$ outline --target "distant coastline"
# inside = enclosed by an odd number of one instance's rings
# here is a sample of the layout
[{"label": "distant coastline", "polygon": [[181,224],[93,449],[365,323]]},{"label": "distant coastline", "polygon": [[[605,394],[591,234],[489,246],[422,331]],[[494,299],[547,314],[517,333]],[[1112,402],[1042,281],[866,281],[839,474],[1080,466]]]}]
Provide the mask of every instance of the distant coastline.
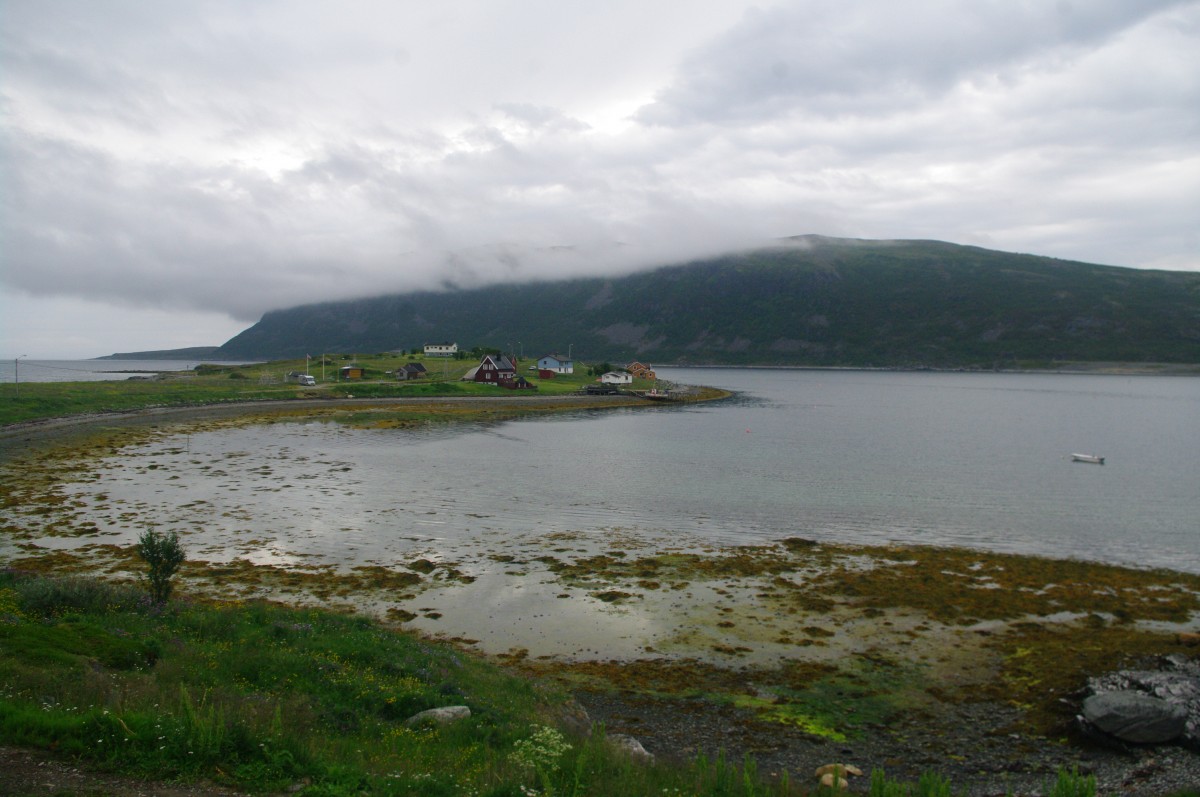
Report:
[{"label": "distant coastline", "polygon": [[109,355],[91,358],[97,360],[196,360],[212,358],[219,352],[220,346],[203,346],[178,349],[135,352],[114,353]]},{"label": "distant coastline", "polygon": [[[934,367],[930,366],[829,366],[794,364],[708,363],[658,362],[660,368],[729,368],[830,371],[976,373],[1051,374],[1085,374],[1173,376],[1200,376],[1200,363],[1071,361],[1049,364],[1043,368],[1017,367],[1003,367],[987,368],[963,366]],[[116,353],[91,359],[105,361],[152,360],[197,360],[214,363],[228,363],[267,362],[272,358],[260,358],[249,360],[225,360],[212,358],[220,351],[219,345],[179,349]]]}]

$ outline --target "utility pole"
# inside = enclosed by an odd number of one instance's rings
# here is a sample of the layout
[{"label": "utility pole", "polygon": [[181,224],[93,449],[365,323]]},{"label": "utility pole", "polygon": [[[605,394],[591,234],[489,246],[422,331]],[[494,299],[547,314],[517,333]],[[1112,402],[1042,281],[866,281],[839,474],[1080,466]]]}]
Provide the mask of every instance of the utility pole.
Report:
[{"label": "utility pole", "polygon": [[19,398],[19,360],[22,358],[27,357],[27,355],[21,355],[14,359],[14,372],[15,394],[15,398]]}]

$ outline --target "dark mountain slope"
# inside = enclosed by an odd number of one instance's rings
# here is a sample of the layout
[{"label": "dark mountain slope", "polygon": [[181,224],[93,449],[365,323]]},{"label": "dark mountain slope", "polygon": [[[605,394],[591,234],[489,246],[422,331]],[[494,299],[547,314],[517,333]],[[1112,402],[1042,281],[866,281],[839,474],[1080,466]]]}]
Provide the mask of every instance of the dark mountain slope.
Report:
[{"label": "dark mountain slope", "polygon": [[928,241],[862,241],[803,236],[776,246],[617,278],[511,285],[442,293],[426,292],[316,305],[273,312],[220,348],[221,357],[237,359],[289,357],[328,352],[364,353],[416,347],[426,342],[455,341],[464,346],[520,347],[530,357],[571,347],[575,357],[591,360],[714,363],[873,366],[989,366],[1021,360],[1200,362],[1200,273],[1132,270]]}]

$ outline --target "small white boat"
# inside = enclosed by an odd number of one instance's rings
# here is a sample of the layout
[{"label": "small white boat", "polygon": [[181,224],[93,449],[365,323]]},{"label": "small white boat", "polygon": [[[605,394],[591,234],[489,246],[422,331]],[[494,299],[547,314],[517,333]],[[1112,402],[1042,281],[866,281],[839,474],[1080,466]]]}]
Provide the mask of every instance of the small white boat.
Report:
[{"label": "small white boat", "polygon": [[1072,461],[1089,463],[1102,465],[1106,462],[1104,457],[1089,454],[1075,453],[1070,454]]}]

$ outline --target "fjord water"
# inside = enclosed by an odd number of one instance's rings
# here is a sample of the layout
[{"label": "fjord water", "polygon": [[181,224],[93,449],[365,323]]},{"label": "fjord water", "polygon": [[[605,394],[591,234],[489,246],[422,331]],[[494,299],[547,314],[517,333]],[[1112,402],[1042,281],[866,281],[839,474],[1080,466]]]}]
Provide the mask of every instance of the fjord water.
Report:
[{"label": "fjord water", "polygon": [[[662,369],[659,375],[683,383],[712,385],[737,391],[736,398],[716,403],[578,412],[513,420],[402,429],[355,428],[315,421],[196,432],[131,449],[98,465],[98,479],[65,488],[91,506],[101,534],[135,539],[147,517],[187,533],[192,549],[210,559],[245,557],[264,563],[392,564],[421,552],[450,552],[510,539],[543,540],[556,533],[616,538],[626,534],[727,544],[754,544],[790,537],[866,545],[897,543],[946,545],[1200,572],[1200,380],[1190,378],[1031,374],[925,373],[740,369]],[[1105,466],[1070,462],[1072,451],[1107,456]]]},{"label": "fjord water", "polygon": [[[1200,572],[1200,380],[1114,376],[785,371],[716,371],[705,369],[671,375],[746,391],[722,428],[713,430],[711,443],[731,459],[723,467],[738,475],[731,483],[751,521],[759,504],[782,506],[791,514],[791,524],[774,517],[760,526],[769,535],[789,526],[800,536],[869,544],[896,542],[953,545]],[[1102,467],[1069,461],[1071,452],[1094,453],[1108,458]]]},{"label": "fjord water", "polygon": [[[163,372],[186,371],[194,369],[201,361],[195,360],[37,360],[22,359],[0,359],[0,384],[27,382],[121,381],[136,377],[143,377]],[[205,360],[209,364],[242,364],[246,361],[221,363]]]}]

